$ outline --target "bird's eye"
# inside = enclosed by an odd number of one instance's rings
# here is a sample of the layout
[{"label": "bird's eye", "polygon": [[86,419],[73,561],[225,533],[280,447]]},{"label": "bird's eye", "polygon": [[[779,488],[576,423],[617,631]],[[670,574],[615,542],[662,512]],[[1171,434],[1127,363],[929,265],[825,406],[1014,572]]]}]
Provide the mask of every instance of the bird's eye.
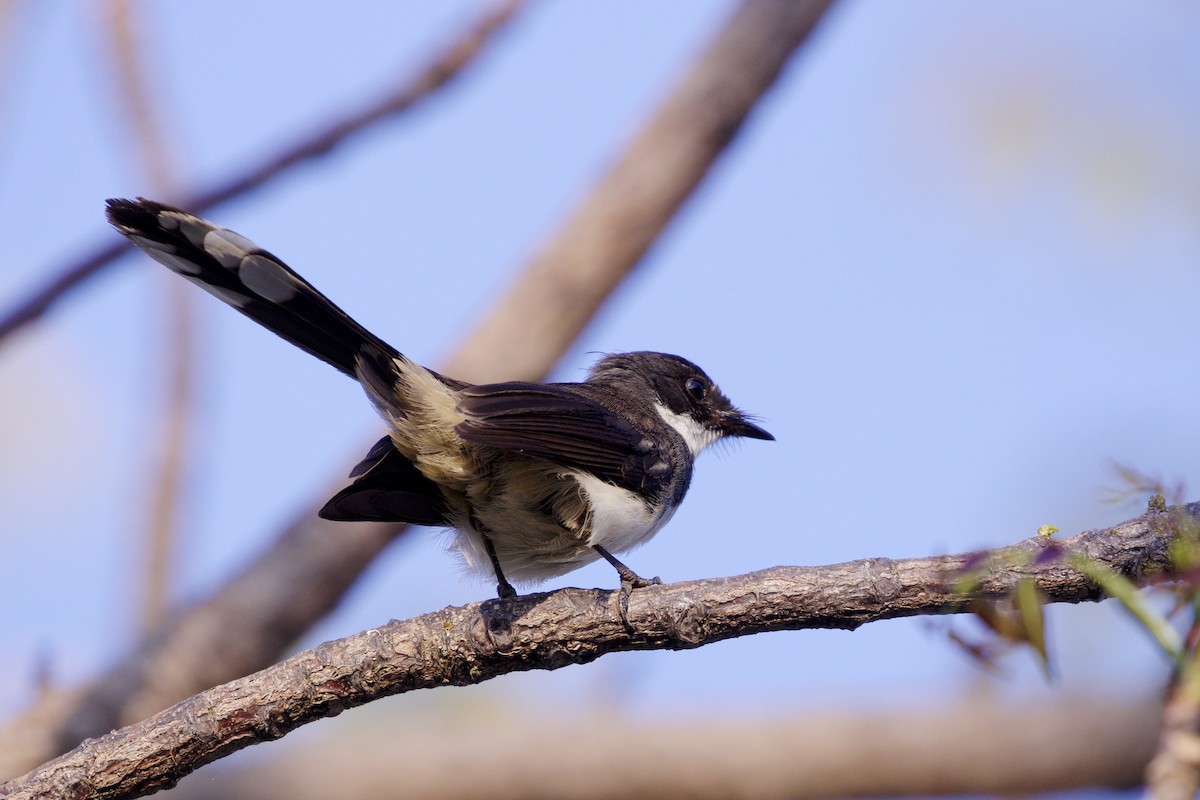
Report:
[{"label": "bird's eye", "polygon": [[684,387],[686,392],[693,401],[700,401],[704,399],[706,391],[705,387],[702,381],[694,377],[686,380]]}]

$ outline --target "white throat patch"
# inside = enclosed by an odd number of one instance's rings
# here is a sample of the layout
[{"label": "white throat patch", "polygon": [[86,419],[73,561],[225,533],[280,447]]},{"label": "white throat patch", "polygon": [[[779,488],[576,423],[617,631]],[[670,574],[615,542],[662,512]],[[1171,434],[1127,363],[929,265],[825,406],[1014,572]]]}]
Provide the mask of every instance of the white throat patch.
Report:
[{"label": "white throat patch", "polygon": [[685,414],[678,414],[661,404],[656,404],[655,409],[662,419],[682,436],[693,456],[697,456],[720,437],[720,433],[702,425],[689,415]]}]

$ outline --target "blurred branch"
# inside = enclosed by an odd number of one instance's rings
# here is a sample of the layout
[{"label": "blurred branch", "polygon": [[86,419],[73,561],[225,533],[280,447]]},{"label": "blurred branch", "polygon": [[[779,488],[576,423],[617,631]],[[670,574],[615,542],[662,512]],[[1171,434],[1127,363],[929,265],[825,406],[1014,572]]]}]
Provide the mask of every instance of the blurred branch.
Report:
[{"label": "blurred branch", "polygon": [[[271,547],[207,601],[178,615],[130,656],[96,681],[69,718],[52,720],[36,708],[0,728],[0,777],[17,775],[82,741],[145,717],[193,693],[259,669],[277,659],[284,648],[332,608],[371,560],[397,535],[399,527],[367,523],[344,525],[316,519],[314,507],[302,510]],[[536,291],[511,291],[489,317],[489,323],[472,334],[442,371],[468,380],[481,381],[494,374],[535,379],[545,373],[619,280],[632,269],[644,248],[630,248],[628,239],[645,242],[667,224],[666,207],[678,208],[698,179],[696,156],[680,157],[681,144],[669,136],[637,136],[638,160],[623,156],[615,167],[628,181],[640,174],[640,184],[623,199],[612,196],[613,178],[604,178],[596,192],[607,200],[587,202],[554,240],[555,262],[542,253],[528,268],[560,293],[549,303]],[[763,92],[828,4],[771,0],[744,3],[665,104],[675,122],[679,108],[692,108],[698,115],[680,137],[727,144],[752,98],[727,87],[755,86]],[[35,761],[15,761],[12,752],[27,758],[30,750],[16,746],[30,738],[58,743]],[[637,225],[616,206],[648,209],[651,219]],[[51,733],[28,730],[26,720],[55,725]],[[663,130],[662,113],[655,115],[646,129]],[[751,71],[754,79],[736,79],[739,71]],[[714,159],[720,150],[712,146],[705,151]],[[529,287],[531,280],[522,277],[516,285]],[[727,100],[738,114],[722,109]]]},{"label": "blurred branch", "polygon": [[[327,154],[355,134],[402,113],[457,78],[523,5],[525,0],[507,0],[488,8],[480,20],[453,41],[405,84],[388,92],[362,109],[344,116],[302,137],[295,143],[221,185],[180,198],[169,198],[175,204],[199,214],[260,187],[297,166]],[[64,268],[48,270],[55,276],[0,317],[0,340],[42,316],[62,297],[102,270],[130,247],[128,242],[115,240]]]},{"label": "blurred branch", "polygon": [[[523,361],[514,371],[512,363],[498,365],[488,352],[463,347],[446,366],[447,375],[469,375],[479,382],[544,375],[557,359],[541,344],[548,340],[567,346],[591,319],[591,313],[578,313],[577,308],[595,309],[645,253],[742,126],[757,101],[777,77],[793,51],[809,35],[832,1],[754,0],[744,2],[576,210],[527,265],[502,299],[471,333],[476,342],[501,341]],[[540,310],[535,319],[509,313],[513,307]]]},{"label": "blurred branch", "polygon": [[[21,26],[26,20],[21,17],[33,4],[19,0],[0,0],[0,97],[10,97],[12,93],[12,62],[19,49],[13,46]],[[0,135],[7,133],[7,119],[0,115]],[[4,106],[0,106],[0,112],[4,111]]]},{"label": "blurred branch", "polygon": [[194,386],[196,382],[196,317],[193,304],[194,294],[184,282],[163,282],[162,290],[167,296],[164,309],[168,311],[168,334],[165,342],[160,343],[160,358],[166,371],[165,391],[157,427],[149,444],[154,451],[149,484],[149,515],[145,522],[144,587],[141,608],[141,631],[146,634],[162,624],[168,613],[168,594],[179,513],[179,505],[188,465],[189,446],[194,430]]},{"label": "blurred branch", "polygon": [[975,596],[998,597],[1010,592],[1021,578],[1032,578],[1048,602],[1076,602],[1102,599],[1100,588],[1060,559],[1038,559],[1048,547],[1096,561],[1137,582],[1160,575],[1171,567],[1168,551],[1181,522],[1200,520],[1200,502],[1149,513],[1111,528],[1090,531],[1053,545],[1038,537],[992,551],[903,560],[869,559],[822,567],[778,567],[744,575],[662,585],[634,591],[628,605],[628,628],[617,609],[617,591],[571,589],[452,607],[319,645],[255,674],[201,693],[143,721],[93,740],[0,789],[9,798],[130,798],[169,786],[201,766],[254,743],[277,739],[302,725],[382,697],[424,688],[474,684],[511,672],[588,663],[610,652],[657,649],[688,649],[739,636],[770,631],[822,628],[854,629],[867,622],[917,615],[958,613],[964,609],[964,597],[954,586],[960,577],[983,561],[991,566],[976,582]]},{"label": "blurred branch", "polygon": [[112,54],[114,59],[116,88],[134,139],[134,148],[139,166],[143,167],[154,190],[174,196],[175,177],[171,166],[172,162],[160,122],[143,79],[146,74],[153,72],[140,63],[139,52],[138,16],[131,7],[130,0],[108,0],[106,17]]},{"label": "blurred branch", "polygon": [[[183,484],[193,417],[193,390],[196,368],[196,325],[190,288],[178,281],[163,281],[161,286],[167,301],[160,306],[166,313],[167,339],[160,344],[160,358],[167,368],[161,420],[150,446],[155,447],[154,467],[145,471],[150,477],[150,514],[145,523],[144,586],[141,608],[141,631],[150,632],[164,621],[167,611],[167,599],[181,488]],[[175,181],[165,136],[143,77],[154,72],[140,63],[139,16],[133,12],[129,0],[107,0],[107,22],[118,94],[135,143],[129,150],[136,155],[158,196],[173,196]]]},{"label": "blurred branch", "polygon": [[1167,699],[1162,715],[1162,728],[1156,753],[1146,771],[1147,795],[1155,800],[1191,800],[1200,794],[1200,652],[1193,651],[1187,659]]},{"label": "blurred branch", "polygon": [[[966,698],[958,702],[940,695],[906,709],[836,711],[756,717],[704,717],[667,720],[630,719],[607,712],[541,717],[522,708],[498,709],[503,713],[446,720],[444,713],[376,719],[284,749],[282,756],[264,755],[250,764],[208,769],[178,785],[171,800],[313,800],[336,797],[378,800],[397,797],[396,786],[422,800],[565,798],[592,800],[639,797],[760,800],[841,797],[963,795],[1008,796],[1096,787],[1127,788],[1140,784],[1142,772],[1152,753],[1160,703],[1074,698],[1015,704],[1008,699]],[[461,769],[463,753],[471,753],[471,769]]]}]

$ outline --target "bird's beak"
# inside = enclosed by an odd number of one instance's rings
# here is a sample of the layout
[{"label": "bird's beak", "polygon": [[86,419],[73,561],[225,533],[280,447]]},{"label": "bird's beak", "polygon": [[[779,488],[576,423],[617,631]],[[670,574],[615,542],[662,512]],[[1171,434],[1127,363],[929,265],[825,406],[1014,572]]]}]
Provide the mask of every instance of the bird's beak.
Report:
[{"label": "bird's beak", "polygon": [[774,441],[775,437],[763,428],[753,423],[740,413],[736,412],[723,420],[722,428],[725,435],[730,436]]}]

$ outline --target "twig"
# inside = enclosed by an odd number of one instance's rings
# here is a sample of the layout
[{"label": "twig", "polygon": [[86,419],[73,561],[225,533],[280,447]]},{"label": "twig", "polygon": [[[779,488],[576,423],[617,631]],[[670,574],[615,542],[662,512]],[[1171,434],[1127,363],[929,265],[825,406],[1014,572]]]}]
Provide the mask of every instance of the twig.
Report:
[{"label": "twig", "polygon": [[114,59],[116,88],[134,139],[134,148],[139,166],[145,169],[150,185],[163,194],[173,196],[175,192],[175,177],[163,130],[144,81],[148,71],[139,60],[138,16],[130,6],[130,0],[107,0],[107,20],[112,55]]},{"label": "twig", "polygon": [[[167,367],[161,423],[151,442],[156,451],[155,468],[145,471],[150,477],[149,518],[145,521],[144,587],[141,608],[141,630],[148,633],[162,623],[165,617],[180,494],[184,479],[193,415],[193,390],[196,366],[196,321],[193,312],[193,293],[177,281],[164,282],[167,337],[159,355]],[[143,78],[152,72],[139,63],[138,17],[131,8],[129,0],[109,0],[107,17],[118,92],[135,144],[129,151],[136,154],[158,196],[174,196],[175,180],[165,136]]]},{"label": "twig", "polygon": [[[488,9],[480,20],[435,57],[416,75],[398,89],[392,90],[360,110],[349,114],[304,137],[278,154],[215,187],[180,198],[170,198],[177,204],[195,213],[203,213],[222,203],[258,188],[294,167],[327,154],[353,135],[407,110],[460,75],[475,59],[522,6],[525,0],[507,0]],[[129,248],[128,242],[111,243],[67,266],[51,271],[55,276],[0,317],[0,343],[12,333],[39,318],[66,294],[99,272]]]},{"label": "twig", "polygon": [[[1002,597],[1023,577],[1033,578],[1048,602],[1076,602],[1102,599],[1100,588],[1060,559],[1036,559],[1046,541],[1033,538],[995,551],[901,560],[869,559],[822,567],[778,567],[744,575],[663,585],[635,591],[630,599],[626,624],[617,610],[616,591],[571,589],[452,607],[320,645],[254,674],[201,693],[143,721],[94,740],[0,788],[0,796],[14,798],[127,798],[166,788],[197,768],[253,743],[277,739],[302,725],[385,696],[448,685],[471,685],[511,672],[588,663],[610,652],[656,649],[688,649],[739,636],[771,631],[831,628],[852,630],[868,622],[924,614],[959,613],[965,600],[953,587],[958,577],[985,557],[993,567],[979,582],[977,594]],[[1168,549],[1181,515],[1200,520],[1200,502],[1163,511],[1153,511],[1117,526],[1083,533],[1057,545],[1070,554],[1081,554],[1137,581],[1169,569]]]}]

